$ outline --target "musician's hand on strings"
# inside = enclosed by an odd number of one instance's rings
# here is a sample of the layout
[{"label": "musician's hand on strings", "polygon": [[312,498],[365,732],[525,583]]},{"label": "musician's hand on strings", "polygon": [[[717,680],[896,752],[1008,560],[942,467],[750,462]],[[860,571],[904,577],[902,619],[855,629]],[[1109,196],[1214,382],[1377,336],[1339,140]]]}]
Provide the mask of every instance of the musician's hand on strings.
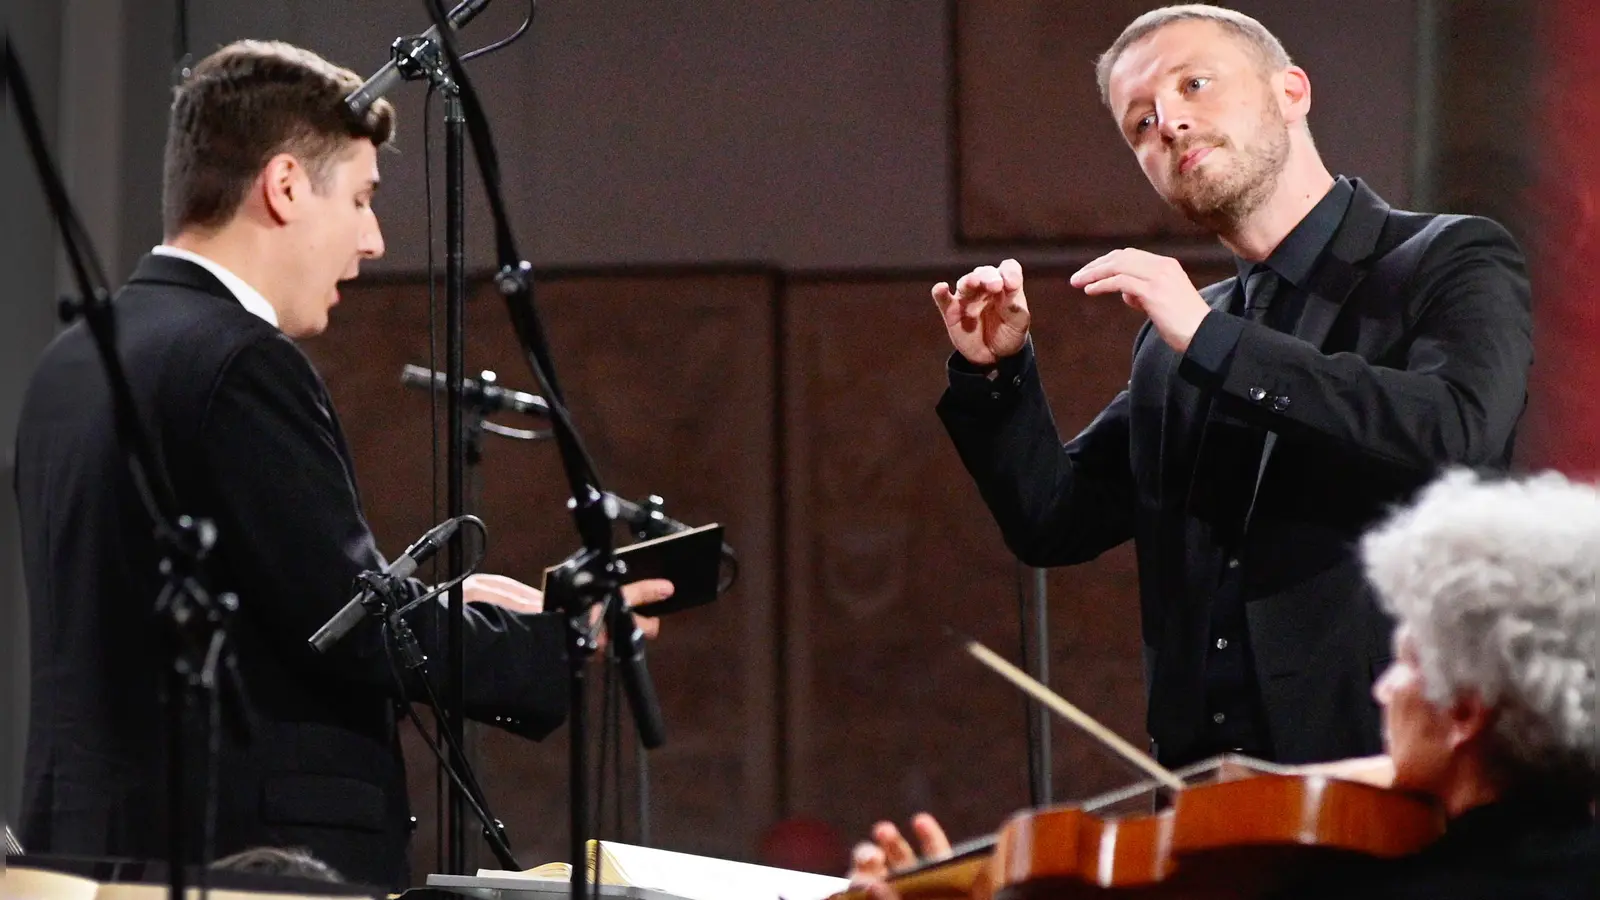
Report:
[{"label": "musician's hand on strings", "polygon": [[913,851],[910,845],[893,823],[885,821],[877,823],[873,829],[873,842],[884,852],[891,872],[912,868],[920,863],[945,857],[951,853],[951,844],[939,823],[929,813],[919,813],[910,820],[920,849],[920,854]]},{"label": "musician's hand on strings", "polygon": [[926,813],[920,813],[913,817],[911,824],[920,846],[920,854],[916,852],[894,824],[887,821],[878,822],[872,829],[872,842],[863,842],[856,847],[852,855],[851,881],[864,883],[885,879],[895,872],[911,868],[923,862],[948,856],[952,847],[942,828],[932,816]]},{"label": "musician's hand on strings", "polygon": [[1297,765],[1289,768],[1292,775],[1323,775],[1331,778],[1362,783],[1386,789],[1393,787],[1395,776],[1395,767],[1392,757],[1381,755],[1337,760],[1328,762]]},{"label": "musician's hand on strings", "polygon": [[863,842],[856,845],[852,853],[850,871],[846,874],[852,885],[864,886],[887,878],[890,873],[884,852],[875,843]]}]

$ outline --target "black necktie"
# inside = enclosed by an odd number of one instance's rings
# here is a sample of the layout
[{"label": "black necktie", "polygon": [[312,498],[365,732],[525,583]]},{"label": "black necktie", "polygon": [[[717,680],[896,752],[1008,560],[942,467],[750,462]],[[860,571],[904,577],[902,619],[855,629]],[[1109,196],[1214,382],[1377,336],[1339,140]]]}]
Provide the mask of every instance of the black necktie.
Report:
[{"label": "black necktie", "polygon": [[1244,317],[1253,321],[1266,322],[1279,280],[1273,270],[1265,265],[1257,265],[1251,272],[1246,281],[1244,292]]}]

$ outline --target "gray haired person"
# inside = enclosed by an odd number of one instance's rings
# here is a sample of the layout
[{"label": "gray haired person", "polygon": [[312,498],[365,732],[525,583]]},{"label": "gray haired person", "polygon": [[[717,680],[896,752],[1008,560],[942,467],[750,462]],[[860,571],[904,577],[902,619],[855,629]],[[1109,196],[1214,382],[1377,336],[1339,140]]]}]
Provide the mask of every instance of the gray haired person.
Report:
[{"label": "gray haired person", "polygon": [[[1443,836],[1418,855],[1356,864],[1284,887],[1280,900],[1433,900],[1595,900],[1600,897],[1600,824],[1596,820],[1596,798],[1600,791],[1600,702],[1597,698],[1600,640],[1600,487],[1553,473],[1493,480],[1460,469],[1441,477],[1364,536],[1359,547],[1366,577],[1395,622],[1393,658],[1372,690],[1382,713],[1385,755],[1294,767],[1305,774],[1321,774],[1406,790],[1435,799],[1448,818]],[[855,853],[851,875],[872,900],[897,900],[897,892],[883,879],[917,857],[893,824],[881,823]],[[912,821],[924,857],[948,854],[950,845],[938,823],[924,813]]]},{"label": "gray haired person", "polygon": [[1450,817],[1443,837],[1417,856],[1374,864],[1348,877],[1294,890],[1286,896],[1324,898],[1600,898],[1600,828],[1595,821],[1595,797],[1600,788],[1600,704],[1597,700],[1597,670],[1600,666],[1600,488],[1552,472],[1519,479],[1489,480],[1458,470],[1430,485],[1415,502],[1363,537],[1361,548],[1368,577],[1396,624],[1393,661],[1375,685],[1373,694],[1382,708],[1387,756],[1372,761],[1389,776],[1375,780],[1434,797]]}]

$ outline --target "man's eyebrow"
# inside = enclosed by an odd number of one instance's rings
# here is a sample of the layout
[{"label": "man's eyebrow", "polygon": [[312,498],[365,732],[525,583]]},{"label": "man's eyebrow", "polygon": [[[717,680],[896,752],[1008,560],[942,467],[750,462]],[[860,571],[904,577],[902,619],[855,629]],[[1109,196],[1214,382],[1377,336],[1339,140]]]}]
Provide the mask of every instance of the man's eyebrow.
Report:
[{"label": "man's eyebrow", "polygon": [[[1197,67],[1195,61],[1186,60],[1171,66],[1161,73],[1162,77],[1169,77]],[[1138,111],[1149,104],[1131,103],[1118,120],[1125,128],[1130,124],[1130,118]]]}]

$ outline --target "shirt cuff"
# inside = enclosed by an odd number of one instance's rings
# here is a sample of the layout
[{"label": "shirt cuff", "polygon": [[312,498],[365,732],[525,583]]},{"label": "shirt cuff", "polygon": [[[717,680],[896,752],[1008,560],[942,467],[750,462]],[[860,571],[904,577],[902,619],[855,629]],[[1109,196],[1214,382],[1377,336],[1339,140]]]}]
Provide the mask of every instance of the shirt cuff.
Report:
[{"label": "shirt cuff", "polygon": [[959,404],[973,408],[987,408],[997,404],[1006,404],[1015,399],[1022,385],[1030,378],[1035,377],[1036,363],[1030,335],[1018,353],[1001,359],[993,367],[982,367],[972,364],[957,352],[952,353],[947,364],[951,398]]},{"label": "shirt cuff", "polygon": [[1210,389],[1217,387],[1223,382],[1235,356],[1235,352],[1246,323],[1241,318],[1214,310],[1204,317],[1192,338],[1179,367],[1180,376],[1200,387]]}]

